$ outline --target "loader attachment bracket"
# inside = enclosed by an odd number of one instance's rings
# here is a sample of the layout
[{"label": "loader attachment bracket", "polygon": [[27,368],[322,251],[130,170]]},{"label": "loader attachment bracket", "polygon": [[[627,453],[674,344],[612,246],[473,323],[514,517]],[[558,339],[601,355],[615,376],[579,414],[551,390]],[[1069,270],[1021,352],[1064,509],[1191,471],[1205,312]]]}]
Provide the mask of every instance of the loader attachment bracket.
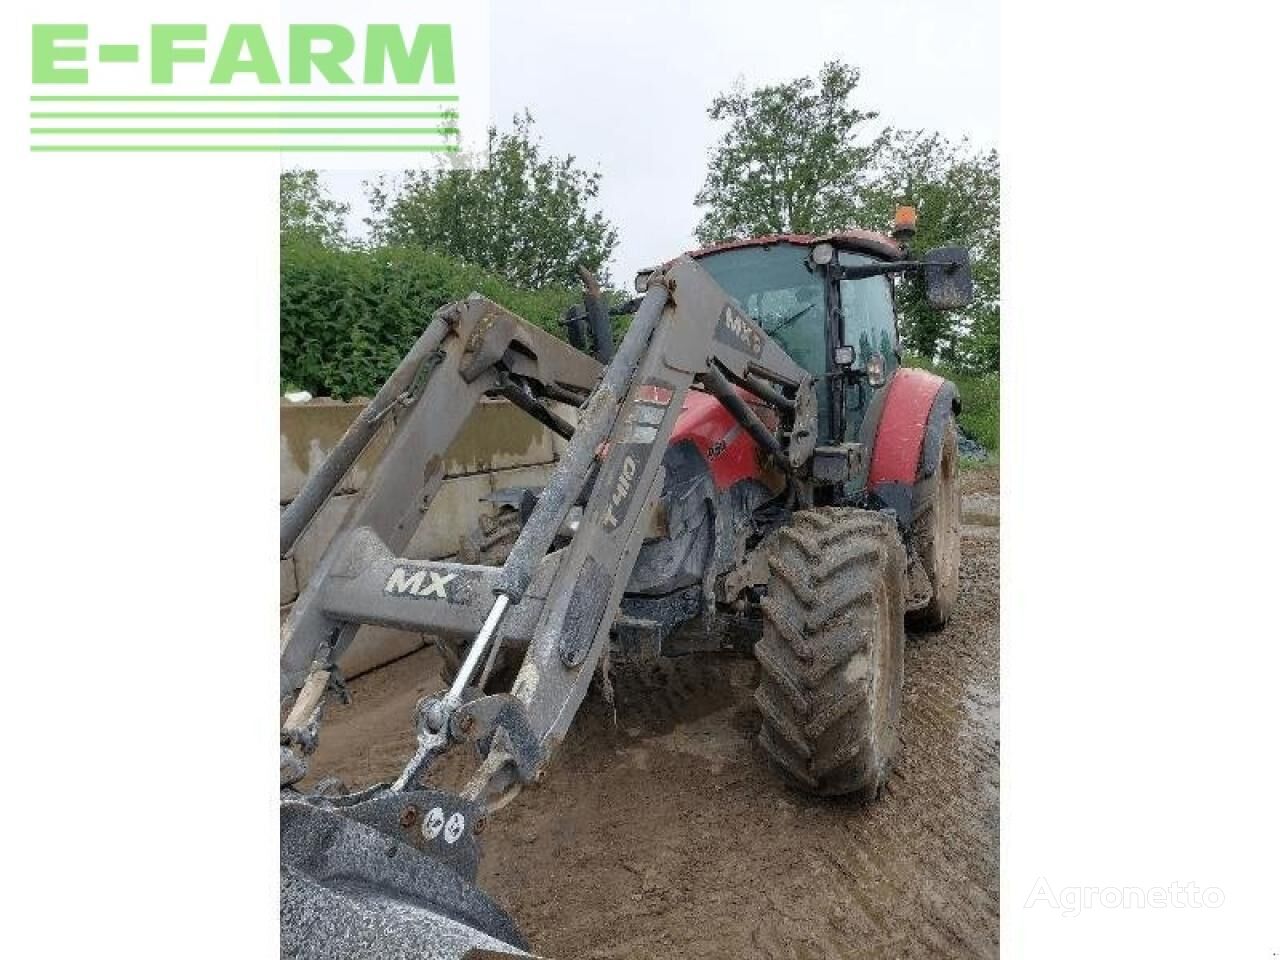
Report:
[{"label": "loader attachment bracket", "polygon": [[450,717],[451,733],[455,739],[474,741],[486,757],[493,748],[495,735],[500,731],[505,734],[505,742],[498,744],[510,758],[516,767],[520,781],[526,783],[534,782],[546,755],[520,701],[507,692],[483,697],[462,704]]}]

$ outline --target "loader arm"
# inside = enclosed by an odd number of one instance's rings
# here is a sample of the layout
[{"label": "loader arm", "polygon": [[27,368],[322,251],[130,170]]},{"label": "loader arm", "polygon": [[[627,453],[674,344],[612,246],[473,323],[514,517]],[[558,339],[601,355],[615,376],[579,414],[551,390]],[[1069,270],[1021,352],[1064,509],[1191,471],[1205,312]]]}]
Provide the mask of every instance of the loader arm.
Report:
[{"label": "loader arm", "polygon": [[[483,819],[522,784],[538,780],[587,693],[664,483],[663,455],[688,390],[697,387],[718,398],[791,484],[791,495],[805,503],[816,435],[816,401],[813,380],[693,260],[682,256],[653,278],[623,341],[607,368],[480,297],[444,308],[350,432],[299,494],[305,510],[282,517],[282,550],[289,550],[385,417],[399,411],[396,427],[364,497],[335,537],[282,630],[281,695],[299,690],[281,734],[281,785],[285,789],[304,777],[337,657],[361,624],[374,623],[471,640],[450,689],[420,700],[415,711],[418,747],[395,782],[340,796],[303,795],[287,788],[282,801],[282,907],[309,919],[289,924],[291,938],[330,937],[340,914],[384,930],[386,912],[417,902],[414,938],[426,924],[455,924],[519,946],[483,895],[469,887],[458,896],[430,864],[442,864],[469,884],[475,878]],[[444,453],[477,400],[487,393],[508,395],[518,389],[517,407],[571,438],[502,568],[403,559],[403,552],[442,479]],[[460,796],[432,788],[423,781],[434,759],[461,742],[473,742],[483,760]],[[504,638],[528,642],[525,657],[510,692],[485,695],[473,679],[487,673]],[[778,409],[778,429],[771,431],[741,399],[741,389]],[[571,430],[541,400],[573,401],[589,393]],[[552,544],[586,490],[585,507],[567,546],[553,551]],[[417,851],[388,859],[407,842]]]},{"label": "loader arm", "polygon": [[[476,296],[441,308],[393,374],[281,516],[281,557],[288,555],[356,459],[389,418],[395,421],[388,446],[371,478],[367,490],[343,522],[297,600],[281,631],[281,696],[286,696],[311,679],[311,692],[323,692],[335,664],[362,623],[380,622],[375,618],[340,617],[326,610],[321,596],[358,531],[357,540],[372,538],[396,555],[405,550],[445,475],[445,454],[475,406],[487,392],[499,392],[517,382],[532,383],[549,399],[580,403],[594,387],[602,369],[597,361],[486,299]],[[286,725],[296,733],[305,726],[319,704],[311,695],[301,697]]]}]

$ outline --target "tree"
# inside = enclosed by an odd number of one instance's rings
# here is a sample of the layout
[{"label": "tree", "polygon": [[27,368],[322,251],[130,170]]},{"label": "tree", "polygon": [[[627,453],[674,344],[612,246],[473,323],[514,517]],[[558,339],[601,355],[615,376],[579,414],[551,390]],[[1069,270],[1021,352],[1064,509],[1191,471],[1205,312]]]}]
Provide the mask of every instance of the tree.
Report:
[{"label": "tree", "polygon": [[534,119],[528,113],[514,118],[512,131],[499,133],[495,126],[489,129],[489,165],[479,170],[419,170],[407,172],[399,188],[383,180],[368,185],[373,216],[368,220],[376,243],[413,246],[449,255],[494,272],[516,285],[532,288],[553,284],[576,284],[578,263],[600,274],[617,243],[617,230],[601,213],[588,210],[599,193],[600,174],[579,170],[573,156],[558,157],[546,154],[534,134]]},{"label": "tree", "polygon": [[333,248],[341,248],[348,244],[345,229],[345,218],[349,210],[349,204],[334,200],[320,182],[316,170],[295,169],[282,172],[280,176],[280,227],[282,243],[299,242],[313,243]]},{"label": "tree", "polygon": [[973,260],[975,301],[962,311],[941,314],[926,307],[919,285],[908,281],[899,284],[898,300],[906,345],[922,356],[977,371],[999,370],[999,157],[997,151],[974,152],[967,141],[952,142],[935,133],[889,129],[884,136],[874,180],[863,193],[862,204],[869,223],[884,223],[891,220],[895,206],[903,203],[917,206],[919,229],[913,244],[918,251],[951,244],[967,247]]},{"label": "tree", "polygon": [[888,128],[873,137],[862,132],[877,115],[851,104],[859,81],[858,69],[839,62],[824,64],[816,79],[808,77],[746,91],[740,86],[713,99],[708,116],[729,125],[709,158],[707,177],[695,200],[705,210],[695,232],[702,244],[767,233],[825,233],[852,226],[875,228],[890,223],[897,203],[911,203],[919,209],[919,231],[914,244],[919,251],[946,244],[966,245],[974,261],[975,301],[965,310],[942,315],[926,308],[918,284],[908,280],[898,284],[905,345],[931,360],[941,360],[972,371],[993,371],[999,368],[999,159],[996,151],[975,152],[966,141],[952,142],[935,133]]},{"label": "tree", "polygon": [[816,80],[808,77],[746,91],[740,86],[714,98],[707,114],[713,120],[730,124],[711,154],[706,179],[694,202],[707,208],[694,233],[702,244],[768,233],[819,233],[846,227],[857,220],[859,194],[876,151],[876,141],[860,142],[861,128],[878,114],[858,109],[850,102],[861,76],[856,68],[839,62],[824,64]]}]

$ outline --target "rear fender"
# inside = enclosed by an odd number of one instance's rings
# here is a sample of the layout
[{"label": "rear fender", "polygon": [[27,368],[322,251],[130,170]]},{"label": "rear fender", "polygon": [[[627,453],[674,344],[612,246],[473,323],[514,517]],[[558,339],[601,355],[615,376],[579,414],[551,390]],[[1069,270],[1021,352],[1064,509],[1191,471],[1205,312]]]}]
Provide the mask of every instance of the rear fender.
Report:
[{"label": "rear fender", "polygon": [[912,518],[913,489],[919,481],[932,475],[940,462],[943,431],[946,419],[959,411],[959,399],[954,383],[921,369],[903,367],[898,369],[888,387],[875,437],[867,489],[887,506],[895,510],[902,529],[909,528]]}]

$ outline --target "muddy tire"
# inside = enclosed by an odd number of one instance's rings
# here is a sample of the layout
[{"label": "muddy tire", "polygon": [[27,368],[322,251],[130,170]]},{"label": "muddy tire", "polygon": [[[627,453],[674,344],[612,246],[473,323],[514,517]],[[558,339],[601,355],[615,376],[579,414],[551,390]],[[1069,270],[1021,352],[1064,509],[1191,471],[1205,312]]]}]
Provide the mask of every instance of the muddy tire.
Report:
[{"label": "muddy tire", "polygon": [[945,420],[939,463],[933,474],[919,481],[913,494],[913,516],[909,540],[929,581],[932,595],[927,605],[908,614],[907,625],[913,629],[936,630],[945,626],[954,608],[958,593],[961,540],[961,497],[958,473],[958,438],[955,418],[950,416]]},{"label": "muddy tire", "polygon": [[[466,564],[500,566],[505,562],[520,533],[521,525],[519,512],[505,508],[492,517],[481,515],[476,529],[461,539],[458,554],[458,561]],[[465,643],[436,637],[435,644],[442,661],[440,676],[444,683],[450,684],[457,673],[466,652]],[[489,685],[502,685],[505,680],[514,680],[514,669],[509,650],[500,650],[495,661]],[[482,659],[480,671],[485,663]]]},{"label": "muddy tire", "polygon": [[883,788],[898,751],[903,674],[905,553],[894,522],[877,512],[829,507],[799,512],[778,533],[769,558],[768,594],[763,605],[763,633],[754,650],[762,671],[755,697],[763,718],[758,742],[771,762],[790,784],[813,795],[875,798]]}]

